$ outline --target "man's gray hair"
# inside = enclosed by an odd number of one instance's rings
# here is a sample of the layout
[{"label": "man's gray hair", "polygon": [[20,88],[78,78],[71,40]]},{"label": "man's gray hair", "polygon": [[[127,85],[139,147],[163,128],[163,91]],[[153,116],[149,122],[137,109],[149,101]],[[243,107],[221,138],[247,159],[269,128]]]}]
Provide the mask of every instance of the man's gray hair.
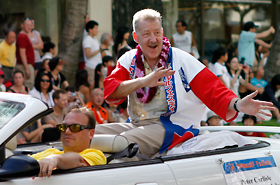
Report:
[{"label": "man's gray hair", "polygon": [[133,27],[133,30],[135,33],[138,27],[139,19],[149,20],[152,21],[157,19],[160,23],[161,25],[162,23],[162,18],[159,12],[155,10],[151,9],[144,9],[139,11],[134,14],[132,23]]},{"label": "man's gray hair", "polygon": [[101,37],[101,43],[102,45],[105,41],[105,40],[109,39],[110,35],[109,33],[103,33]]}]

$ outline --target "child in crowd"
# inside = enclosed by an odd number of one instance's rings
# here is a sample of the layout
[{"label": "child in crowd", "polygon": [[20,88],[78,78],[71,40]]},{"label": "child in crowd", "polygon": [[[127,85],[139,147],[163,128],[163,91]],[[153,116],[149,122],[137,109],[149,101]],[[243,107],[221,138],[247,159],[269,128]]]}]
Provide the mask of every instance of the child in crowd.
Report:
[{"label": "child in crowd", "polygon": [[[242,123],[246,126],[253,126],[257,124],[257,118],[255,116],[251,115],[247,115],[245,114],[242,119]],[[260,137],[266,137],[266,135],[262,132],[237,132],[241,135],[245,136]]]},{"label": "child in crowd", "polygon": [[209,111],[207,114],[207,122],[208,126],[222,126],[221,121],[222,119],[216,114],[212,111]]},{"label": "child in crowd", "polygon": [[102,71],[102,74],[105,79],[108,75],[110,75],[113,70],[114,70],[115,66],[115,64],[112,56],[109,56],[107,55],[103,57],[102,62],[102,63],[104,67]]},{"label": "child in crowd", "polygon": [[44,47],[42,51],[44,52],[44,56],[42,57],[42,61],[46,59],[52,59],[54,57],[55,53],[55,44],[51,42],[46,42],[48,43],[44,43]]},{"label": "child in crowd", "polygon": [[2,83],[4,83],[4,79],[5,75],[3,71],[0,69],[0,92],[6,92],[6,86]]},{"label": "child in crowd", "polygon": [[225,65],[225,63],[228,59],[228,53],[227,49],[223,48],[224,47],[220,47],[213,52],[212,61],[210,62],[214,63],[213,70],[212,72],[226,85],[225,80],[226,77],[225,76],[227,73],[227,69]]}]

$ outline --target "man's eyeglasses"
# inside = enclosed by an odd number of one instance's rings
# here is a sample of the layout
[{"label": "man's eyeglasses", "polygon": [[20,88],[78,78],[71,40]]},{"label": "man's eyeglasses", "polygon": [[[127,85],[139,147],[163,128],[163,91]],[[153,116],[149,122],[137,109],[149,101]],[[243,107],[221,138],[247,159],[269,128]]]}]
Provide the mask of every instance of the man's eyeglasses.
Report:
[{"label": "man's eyeglasses", "polygon": [[69,125],[65,124],[58,124],[56,127],[59,131],[64,132],[67,130],[68,127],[71,131],[72,132],[77,133],[75,132],[79,132],[85,129],[93,129],[93,128],[88,126],[77,124],[73,124]]},{"label": "man's eyeglasses", "polygon": [[50,80],[42,79],[41,78],[41,82],[50,82]]}]

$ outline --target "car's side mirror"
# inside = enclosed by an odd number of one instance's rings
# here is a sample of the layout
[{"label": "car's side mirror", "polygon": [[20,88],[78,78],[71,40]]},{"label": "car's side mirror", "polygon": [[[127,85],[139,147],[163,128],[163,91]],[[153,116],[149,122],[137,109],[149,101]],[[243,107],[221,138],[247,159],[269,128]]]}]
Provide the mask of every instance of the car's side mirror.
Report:
[{"label": "car's side mirror", "polygon": [[17,178],[28,177],[36,176],[39,174],[40,168],[39,163],[35,159],[28,156],[20,155],[15,155],[7,158],[0,169],[0,181],[4,181]]}]

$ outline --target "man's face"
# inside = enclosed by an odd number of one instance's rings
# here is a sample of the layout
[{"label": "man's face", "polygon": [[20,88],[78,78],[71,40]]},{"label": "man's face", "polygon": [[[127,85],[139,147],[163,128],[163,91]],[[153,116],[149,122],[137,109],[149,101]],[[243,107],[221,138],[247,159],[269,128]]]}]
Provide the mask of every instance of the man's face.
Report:
[{"label": "man's face", "polygon": [[28,19],[23,22],[25,23],[22,23],[22,27],[23,31],[27,32],[28,33],[32,31],[33,27],[32,21]]},{"label": "man's face", "polygon": [[10,31],[8,35],[5,37],[5,41],[10,45],[14,43],[16,40],[16,35],[14,31]]},{"label": "man's face", "polygon": [[68,103],[68,99],[67,94],[61,94],[63,93],[59,94],[59,99],[54,99],[56,106],[57,106],[62,109],[66,108],[66,107]]},{"label": "man's face", "polygon": [[184,25],[183,27],[181,22],[178,22],[176,25],[176,29],[178,33],[183,34],[186,28]]},{"label": "man's face", "polygon": [[98,33],[98,26],[96,25],[91,29],[89,29],[89,32],[94,36],[96,36]]},{"label": "man's face", "polygon": [[135,41],[139,44],[145,57],[148,62],[151,61],[158,61],[160,54],[162,50],[163,41],[163,30],[160,23],[158,19],[152,20],[146,20],[140,19],[138,25],[137,29],[136,27],[136,32],[133,32],[133,37]]},{"label": "man's face", "polygon": [[101,106],[103,104],[104,100],[104,94],[102,90],[100,89],[95,89],[91,96],[92,101],[93,105]]},{"label": "man's face", "polygon": [[[61,139],[63,144],[63,148],[64,152],[69,152],[71,151],[76,152],[80,152],[88,148],[89,148],[90,142],[93,137],[94,133],[94,129],[85,129],[75,133],[70,130],[70,128],[67,128],[65,132],[61,132]],[[88,126],[88,118],[85,114],[77,112],[71,112],[66,115],[64,120],[63,123],[69,125],[74,124],[78,124]]]}]

